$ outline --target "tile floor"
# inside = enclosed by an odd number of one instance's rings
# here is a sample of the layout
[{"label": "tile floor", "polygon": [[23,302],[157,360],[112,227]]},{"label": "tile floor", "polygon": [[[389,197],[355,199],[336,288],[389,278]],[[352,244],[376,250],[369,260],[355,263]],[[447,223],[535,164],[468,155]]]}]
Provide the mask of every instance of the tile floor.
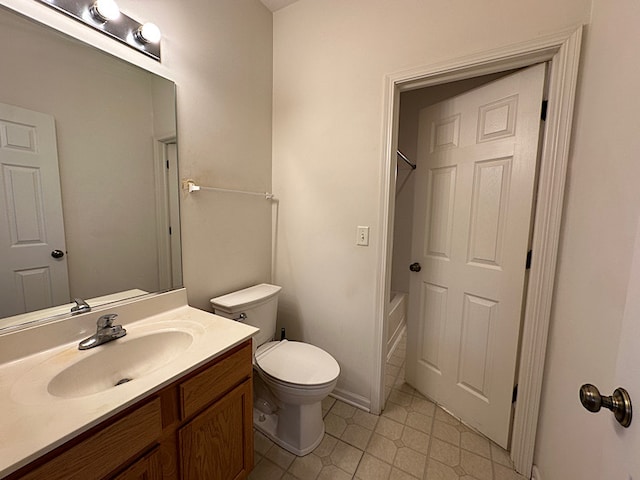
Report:
[{"label": "tile floor", "polygon": [[297,457],[276,445],[259,432],[255,432],[255,466],[249,480],[417,480],[526,480],[514,471],[507,452],[464,425],[428,400],[404,382],[404,363],[406,339],[403,338],[387,364],[386,391],[388,401],[381,416],[372,415],[331,397],[322,402],[326,433],[322,442],[309,456]]}]

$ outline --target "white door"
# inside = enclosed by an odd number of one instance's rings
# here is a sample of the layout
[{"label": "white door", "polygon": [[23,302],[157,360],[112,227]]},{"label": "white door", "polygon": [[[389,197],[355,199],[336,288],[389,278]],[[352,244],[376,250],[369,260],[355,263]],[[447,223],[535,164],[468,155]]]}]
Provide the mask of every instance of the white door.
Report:
[{"label": "white door", "polygon": [[420,115],[412,248],[412,258],[421,265],[421,271],[411,274],[407,358],[407,380],[418,390],[505,448],[509,439],[525,271],[536,166],[545,67],[542,63],[422,110]]},{"label": "white door", "polygon": [[14,315],[69,302],[69,289],[66,256],[58,256],[65,253],[65,245],[55,126],[53,116],[0,103],[0,317]]},{"label": "white door", "polygon": [[[627,294],[619,345],[615,379],[608,385],[597,385],[602,395],[611,395],[615,388],[621,387],[627,390],[633,405],[632,424],[626,429],[616,422],[612,414],[604,408],[596,415],[609,415],[610,419],[607,430],[601,433],[600,439],[603,449],[602,472],[597,478],[605,479],[640,480],[640,417],[638,407],[640,403],[640,349],[638,345],[640,341],[640,220],[639,218]],[[584,411],[584,421],[595,421],[588,417],[591,413]]]}]

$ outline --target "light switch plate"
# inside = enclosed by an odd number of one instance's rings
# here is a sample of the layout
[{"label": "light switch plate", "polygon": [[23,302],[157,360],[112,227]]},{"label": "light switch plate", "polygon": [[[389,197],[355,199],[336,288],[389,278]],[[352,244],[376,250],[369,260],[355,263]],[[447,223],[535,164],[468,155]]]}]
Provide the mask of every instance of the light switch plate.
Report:
[{"label": "light switch plate", "polygon": [[357,229],[357,239],[356,244],[360,246],[368,246],[369,244],[369,227],[367,226],[358,226]]}]

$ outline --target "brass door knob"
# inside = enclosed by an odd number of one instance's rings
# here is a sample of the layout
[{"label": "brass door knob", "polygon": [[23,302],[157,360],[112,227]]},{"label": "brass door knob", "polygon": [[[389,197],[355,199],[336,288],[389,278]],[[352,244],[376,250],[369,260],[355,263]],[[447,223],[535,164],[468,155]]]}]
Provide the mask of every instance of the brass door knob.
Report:
[{"label": "brass door knob", "polygon": [[600,411],[601,407],[605,407],[613,412],[616,419],[622,426],[627,427],[631,424],[632,418],[632,406],[630,397],[627,391],[622,388],[618,388],[614,391],[612,396],[602,396],[597,388],[591,384],[585,384],[580,389],[580,400],[583,406],[591,412],[595,413]]}]

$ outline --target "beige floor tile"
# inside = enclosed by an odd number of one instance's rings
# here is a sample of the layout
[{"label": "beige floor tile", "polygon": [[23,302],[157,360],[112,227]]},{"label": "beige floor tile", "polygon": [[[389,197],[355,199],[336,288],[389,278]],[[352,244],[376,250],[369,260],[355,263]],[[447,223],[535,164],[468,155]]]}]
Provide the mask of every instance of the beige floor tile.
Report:
[{"label": "beige floor tile", "polygon": [[435,438],[431,439],[430,457],[442,463],[451,467],[454,467],[460,463],[460,450],[459,448]]},{"label": "beige floor tile", "polygon": [[370,430],[374,430],[379,418],[378,416],[369,413],[358,409],[352,418],[356,424],[361,426]]},{"label": "beige floor tile", "polygon": [[454,417],[442,409],[443,408],[436,407],[436,414],[435,416],[436,420],[439,420],[452,425],[460,425],[460,422]]},{"label": "beige floor tile", "polygon": [[332,397],[328,396],[322,400],[321,404],[323,417],[326,415],[336,401],[336,399]]},{"label": "beige floor tile", "polygon": [[291,474],[287,472],[282,478],[281,480],[298,480],[296,477]]},{"label": "beige floor tile", "polygon": [[461,448],[472,452],[487,458],[491,458],[490,447],[490,443],[487,439],[480,435],[470,431],[466,431],[461,433],[460,444]]},{"label": "beige floor tile", "polygon": [[390,401],[401,406],[406,407],[410,405],[413,397],[412,395],[402,392],[399,390],[394,388],[391,393],[389,400]]},{"label": "beige floor tile", "polygon": [[415,477],[395,467],[392,467],[391,476],[390,474],[389,480],[416,480],[417,477]]},{"label": "beige floor tile", "polygon": [[400,367],[405,363],[405,358],[402,356],[394,354],[389,359],[387,363],[391,365],[392,365]]},{"label": "beige floor tile", "polygon": [[408,426],[405,426],[404,430],[403,430],[401,439],[404,445],[422,454],[427,454],[429,445],[430,437],[428,434],[419,431]]},{"label": "beige floor tile", "polygon": [[388,480],[391,472],[391,465],[390,465],[375,457],[369,454],[365,453],[357,469],[355,478],[363,480]]},{"label": "beige floor tile", "polygon": [[434,417],[436,408],[435,404],[421,396],[414,396],[410,406],[410,410],[430,417]]},{"label": "beige floor tile", "polygon": [[425,433],[430,433],[432,427],[433,421],[432,417],[429,417],[413,411],[408,413],[407,420],[406,418],[405,424],[413,428],[421,431]]},{"label": "beige floor tile", "polygon": [[405,382],[402,383],[402,384],[397,387],[396,387],[399,391],[415,396],[415,395],[419,395],[417,391],[415,389]]},{"label": "beige floor tile", "polygon": [[338,442],[330,456],[332,463],[353,476],[363,455],[363,451],[356,448],[341,441]]},{"label": "beige floor tile", "polygon": [[277,445],[274,444],[267,452],[264,457],[266,458],[280,467],[286,471],[297,456],[291,453]]},{"label": "beige floor tile", "polygon": [[456,446],[460,446],[460,437],[461,435],[456,426],[437,420],[435,420],[432,427],[431,435],[434,437],[452,444]]},{"label": "beige floor tile", "polygon": [[417,477],[420,478],[424,475],[427,457],[407,447],[403,447],[398,449],[396,456],[394,460],[394,465],[400,469]]},{"label": "beige floor tile", "polygon": [[513,465],[508,452],[507,452],[496,444],[491,443],[491,458],[493,462],[507,467],[511,468]]},{"label": "beige floor tile", "polygon": [[459,476],[452,467],[439,462],[433,459],[429,459],[426,473],[425,480],[458,480]]},{"label": "beige floor tile", "polygon": [[284,470],[279,467],[275,464],[266,459],[264,459],[258,463],[248,477],[249,480],[277,480],[281,479],[285,472]]},{"label": "beige floor tile", "polygon": [[397,422],[389,418],[384,417],[380,417],[375,428],[375,432],[391,440],[397,440],[401,438],[403,428],[403,424]]},{"label": "beige floor tile", "polygon": [[396,454],[397,448],[394,441],[380,435],[374,433],[367,447],[366,452],[390,464],[392,464]]},{"label": "beige floor tile", "polygon": [[343,418],[351,418],[354,414],[357,409],[353,406],[339,400],[335,402],[335,403],[331,409],[330,413],[337,415]]},{"label": "beige floor tile", "polygon": [[338,442],[336,438],[330,435],[325,434],[322,441],[316,448],[312,453],[321,458],[330,456],[331,453],[335,447]]},{"label": "beige floor tile", "polygon": [[347,426],[340,439],[353,446],[361,450],[365,449],[369,441],[373,431],[356,424],[351,424]]},{"label": "beige floor tile", "polygon": [[350,480],[354,477],[350,474],[333,465],[324,466],[317,478],[317,480]]},{"label": "beige floor tile", "polygon": [[314,453],[301,457],[296,457],[287,472],[292,474],[300,480],[315,480],[319,474],[323,467],[322,461]]},{"label": "beige floor tile", "polygon": [[264,456],[266,453],[274,444],[272,441],[260,432],[254,429],[254,450],[260,454]]},{"label": "beige floor tile", "polygon": [[493,480],[492,466],[491,461],[488,459],[479,455],[469,452],[465,450],[461,450],[461,454],[460,465],[468,475],[472,475],[479,480]]},{"label": "beige floor tile", "polygon": [[526,477],[515,472],[512,468],[506,467],[502,465],[497,464],[493,463],[494,475],[494,480],[526,480]]},{"label": "beige floor tile", "polygon": [[395,379],[400,371],[401,367],[389,364],[386,364],[385,369],[385,373],[394,377],[394,379]]},{"label": "beige floor tile", "polygon": [[347,426],[345,419],[335,414],[330,411],[326,416],[324,420],[326,433],[328,433],[338,438],[340,437],[345,430]]},{"label": "beige floor tile", "polygon": [[407,409],[390,401],[386,405],[382,413],[382,417],[390,418],[397,422],[401,423],[405,423],[408,413]]}]

